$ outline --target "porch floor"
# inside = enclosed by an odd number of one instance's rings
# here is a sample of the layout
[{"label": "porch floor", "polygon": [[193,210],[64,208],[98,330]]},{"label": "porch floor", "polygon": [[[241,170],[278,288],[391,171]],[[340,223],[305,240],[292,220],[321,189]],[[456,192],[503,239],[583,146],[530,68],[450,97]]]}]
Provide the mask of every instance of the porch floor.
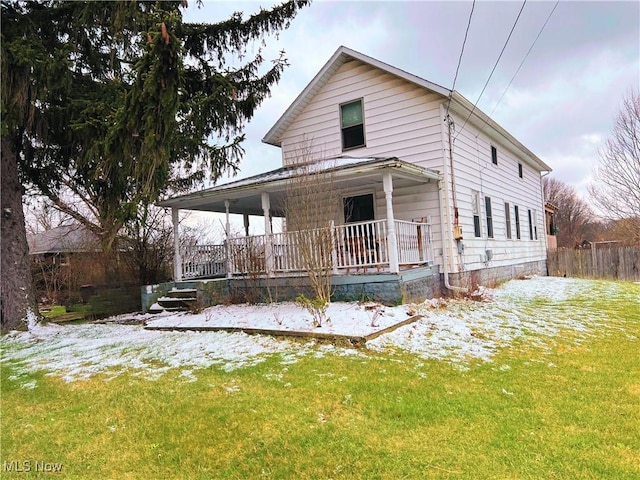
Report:
[{"label": "porch floor", "polygon": [[346,343],[356,346],[364,345],[368,341],[416,321],[422,317],[415,314],[408,305],[389,307],[374,303],[364,304],[353,302],[332,302],[327,311],[328,320],[321,327],[314,327],[312,314],[296,303],[290,302],[267,304],[216,305],[196,314],[162,314],[147,321],[145,329],[150,330],[181,331],[212,331],[243,332],[247,334],[260,334],[273,336],[310,338]]}]

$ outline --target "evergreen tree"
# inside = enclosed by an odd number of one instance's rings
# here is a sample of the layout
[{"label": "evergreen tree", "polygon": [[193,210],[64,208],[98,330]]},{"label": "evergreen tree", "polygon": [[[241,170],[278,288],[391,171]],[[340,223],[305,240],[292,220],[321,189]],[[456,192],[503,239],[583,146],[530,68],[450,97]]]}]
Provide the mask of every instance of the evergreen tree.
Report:
[{"label": "evergreen tree", "polygon": [[[187,7],[187,1],[133,2],[2,1],[2,329],[22,327],[28,311],[37,312],[30,281],[21,196],[25,187],[44,194],[62,211],[74,217],[102,238],[104,251],[110,250],[122,225],[134,218],[139,207],[154,202],[166,188],[187,189],[209,177],[214,182],[224,171],[236,171],[242,151],[243,127],[280,77],[286,62],[282,55],[266,68],[261,53],[246,59],[247,47],[285,28],[307,0],[293,0],[244,18],[241,12],[218,24],[187,24],[182,21],[182,9]],[[228,62],[233,57],[241,66],[232,69]]]}]

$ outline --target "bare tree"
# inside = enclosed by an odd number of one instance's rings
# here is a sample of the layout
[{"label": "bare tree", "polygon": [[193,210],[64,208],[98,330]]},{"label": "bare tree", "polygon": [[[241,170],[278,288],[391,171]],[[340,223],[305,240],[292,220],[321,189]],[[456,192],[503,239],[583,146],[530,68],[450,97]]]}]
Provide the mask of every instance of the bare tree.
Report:
[{"label": "bare tree", "polygon": [[295,174],[290,180],[287,187],[286,204],[284,208],[289,241],[294,245],[293,250],[309,279],[315,298],[309,299],[303,296],[299,297],[300,302],[313,314],[316,326],[321,326],[325,320],[325,315],[331,296],[331,277],[334,267],[335,234],[333,224],[339,210],[341,196],[334,186],[333,164],[318,159],[322,156],[313,150],[311,141],[305,140],[295,154]]},{"label": "bare tree", "polygon": [[607,140],[603,149],[600,153],[600,161],[594,172],[595,183],[589,187],[589,192],[596,206],[607,219],[618,221],[617,227],[622,231],[622,240],[629,243],[640,244],[640,95],[633,91],[628,97],[624,98],[621,110],[616,119],[611,137]]},{"label": "bare tree", "polygon": [[24,200],[24,211],[27,234],[32,235],[44,231],[50,230],[64,225],[68,225],[74,222],[72,218],[61,212],[51,204],[46,197],[30,195],[25,195]]},{"label": "bare tree", "polygon": [[585,239],[590,240],[589,235],[589,226],[592,222],[593,218],[593,214],[586,202],[581,199],[573,187],[555,178],[548,177],[544,177],[543,182],[544,193],[546,201],[551,203],[558,208],[555,218],[558,229],[557,237],[558,247],[573,247],[580,243]]}]

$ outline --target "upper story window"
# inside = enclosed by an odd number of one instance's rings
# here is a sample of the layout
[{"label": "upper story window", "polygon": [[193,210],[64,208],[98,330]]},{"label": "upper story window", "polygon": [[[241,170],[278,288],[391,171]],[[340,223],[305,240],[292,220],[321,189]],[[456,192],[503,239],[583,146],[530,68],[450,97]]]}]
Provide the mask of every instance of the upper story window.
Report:
[{"label": "upper story window", "polygon": [[365,146],[364,122],[362,100],[358,100],[353,102],[347,103],[340,106],[342,143],[342,149],[346,150]]},{"label": "upper story window", "polygon": [[498,165],[497,147],[496,149],[496,147],[492,145],[491,148],[491,154],[492,162],[494,165]]},{"label": "upper story window", "polygon": [[518,163],[518,172],[519,178],[523,178],[523,167],[522,163]]}]

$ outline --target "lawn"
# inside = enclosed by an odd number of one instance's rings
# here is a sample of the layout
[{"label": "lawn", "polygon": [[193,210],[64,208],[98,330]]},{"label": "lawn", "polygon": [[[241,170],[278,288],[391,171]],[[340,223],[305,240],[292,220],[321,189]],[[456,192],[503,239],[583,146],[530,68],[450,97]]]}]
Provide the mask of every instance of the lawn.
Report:
[{"label": "lawn", "polygon": [[[251,479],[255,478],[336,479],[640,479],[640,284],[563,279],[540,279],[516,282],[495,291],[495,299],[485,302],[451,301],[446,308],[424,311],[425,319],[359,350],[237,334],[146,332],[130,326],[65,326],[62,334],[29,342],[23,334],[2,338],[2,449],[0,457],[1,478],[119,478]],[[83,344],[93,327],[100,335]],[[115,349],[114,330],[123,332]],[[224,350],[231,343],[240,357]],[[59,467],[59,473],[35,471]]]}]

